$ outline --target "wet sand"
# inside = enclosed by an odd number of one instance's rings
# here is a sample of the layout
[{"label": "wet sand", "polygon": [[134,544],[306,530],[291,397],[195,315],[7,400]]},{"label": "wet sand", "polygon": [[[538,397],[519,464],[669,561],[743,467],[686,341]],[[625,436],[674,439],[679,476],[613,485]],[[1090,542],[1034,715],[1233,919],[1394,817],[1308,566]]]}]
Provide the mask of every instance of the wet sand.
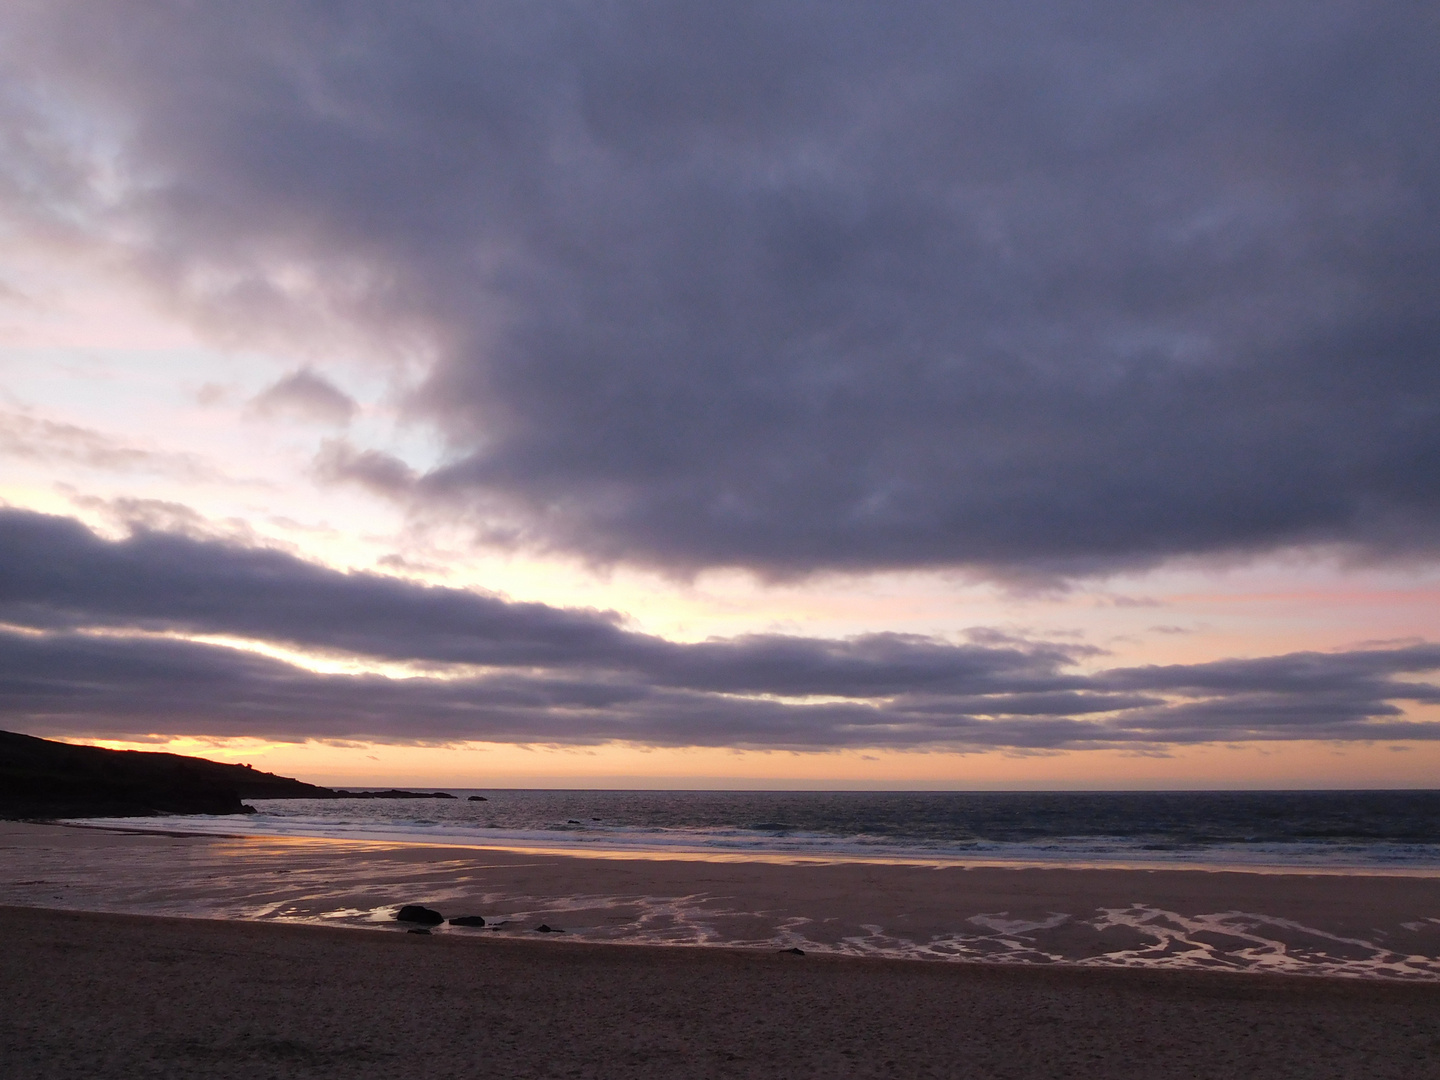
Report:
[{"label": "wet sand", "polygon": [[441,937],[530,937],[540,923],[564,929],[567,941],[713,946],[762,950],[798,947],[810,954],[1092,966],[1275,972],[1418,981],[1440,981],[1440,879],[1180,870],[1024,869],[581,858],[529,852],[338,841],[141,835],[49,825],[0,822],[0,904],[94,911],[358,926],[399,932],[392,915],[402,903],[427,903],[447,916],[479,914],[492,924],[483,930],[442,927]]},{"label": "wet sand", "polygon": [[552,939],[388,934],[269,922],[228,922],[0,907],[0,1068],[9,1080],[125,1078],[486,1077],[756,1077],[1179,1078],[1427,1078],[1440,1076],[1440,985],[1220,973],[934,963],[727,950],[607,946]]}]

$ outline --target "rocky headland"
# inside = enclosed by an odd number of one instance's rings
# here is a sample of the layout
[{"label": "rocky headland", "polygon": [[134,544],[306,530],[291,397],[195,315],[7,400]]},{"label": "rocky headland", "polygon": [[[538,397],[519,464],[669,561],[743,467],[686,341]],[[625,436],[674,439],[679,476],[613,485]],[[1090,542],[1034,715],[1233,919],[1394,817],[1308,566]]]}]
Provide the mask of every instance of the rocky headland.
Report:
[{"label": "rocky headland", "polygon": [[37,819],[64,817],[121,817],[163,814],[241,814],[254,812],[244,799],[429,798],[455,798],[445,792],[417,793],[394,790],[375,792],[341,791],[254,769],[248,765],[223,763],[171,753],[126,751],[58,742],[0,730],[0,819]]}]

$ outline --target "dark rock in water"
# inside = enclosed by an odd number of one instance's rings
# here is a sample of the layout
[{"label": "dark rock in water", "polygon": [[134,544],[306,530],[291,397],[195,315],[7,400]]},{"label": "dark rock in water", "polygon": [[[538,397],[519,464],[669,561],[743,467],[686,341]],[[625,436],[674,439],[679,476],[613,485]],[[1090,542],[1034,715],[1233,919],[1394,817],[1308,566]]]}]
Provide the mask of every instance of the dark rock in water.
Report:
[{"label": "dark rock in water", "polygon": [[411,928],[406,931],[409,934],[425,935],[428,936],[432,933],[428,928]]},{"label": "dark rock in water", "polygon": [[382,791],[350,791],[343,789],[338,789],[329,796],[336,798],[379,799],[457,799],[454,795],[442,792],[422,793],[393,789]]},{"label": "dark rock in water", "polygon": [[398,912],[395,917],[397,921],[418,923],[427,926],[439,925],[444,922],[443,916],[438,912],[420,905],[404,905]]},{"label": "dark rock in water", "polygon": [[449,919],[449,924],[454,926],[471,927],[484,927],[486,924],[484,917],[473,915]]},{"label": "dark rock in water", "polygon": [[483,802],[488,801],[487,797],[477,795],[473,795],[468,797],[467,801],[474,802]]},{"label": "dark rock in water", "polygon": [[554,928],[542,923],[541,925],[535,928],[535,931],[541,933],[562,933],[566,932],[560,929]]},{"label": "dark rock in water", "polygon": [[581,822],[576,819],[568,819],[566,824],[581,824]]},{"label": "dark rock in water", "polygon": [[803,950],[797,947],[793,947],[788,949],[778,950],[783,955],[791,955],[804,956],[805,954]]}]

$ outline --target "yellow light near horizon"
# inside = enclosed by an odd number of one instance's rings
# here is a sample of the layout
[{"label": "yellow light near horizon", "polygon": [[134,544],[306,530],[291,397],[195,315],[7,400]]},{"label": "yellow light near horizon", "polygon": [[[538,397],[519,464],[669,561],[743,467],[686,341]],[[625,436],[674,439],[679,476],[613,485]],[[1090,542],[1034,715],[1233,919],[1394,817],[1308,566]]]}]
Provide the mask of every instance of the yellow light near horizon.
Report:
[{"label": "yellow light near horizon", "polygon": [[1006,790],[1434,787],[1440,772],[1440,742],[1329,743],[1315,742],[1208,744],[1147,753],[1130,750],[945,752],[941,751],[851,750],[816,752],[643,747],[626,744],[563,746],[466,743],[426,746],[357,742],[285,742],[193,736],[156,737],[154,741],[82,740],[109,748],[172,752],[253,765],[259,769],[331,786],[471,788],[540,787],[601,788],[823,788]]}]

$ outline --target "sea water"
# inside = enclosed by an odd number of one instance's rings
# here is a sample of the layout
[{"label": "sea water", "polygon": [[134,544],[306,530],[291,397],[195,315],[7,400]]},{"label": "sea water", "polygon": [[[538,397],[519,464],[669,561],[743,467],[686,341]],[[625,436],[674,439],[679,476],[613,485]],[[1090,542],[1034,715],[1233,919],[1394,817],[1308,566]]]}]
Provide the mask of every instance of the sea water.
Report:
[{"label": "sea water", "polygon": [[454,799],[256,800],[256,814],[239,817],[177,817],[126,820],[128,827],[251,835],[329,838],[649,857],[680,856],[780,860],[844,860],[1131,867],[1193,866],[1413,873],[1440,873],[1440,791],[1130,792],[887,792],[450,789]]}]

